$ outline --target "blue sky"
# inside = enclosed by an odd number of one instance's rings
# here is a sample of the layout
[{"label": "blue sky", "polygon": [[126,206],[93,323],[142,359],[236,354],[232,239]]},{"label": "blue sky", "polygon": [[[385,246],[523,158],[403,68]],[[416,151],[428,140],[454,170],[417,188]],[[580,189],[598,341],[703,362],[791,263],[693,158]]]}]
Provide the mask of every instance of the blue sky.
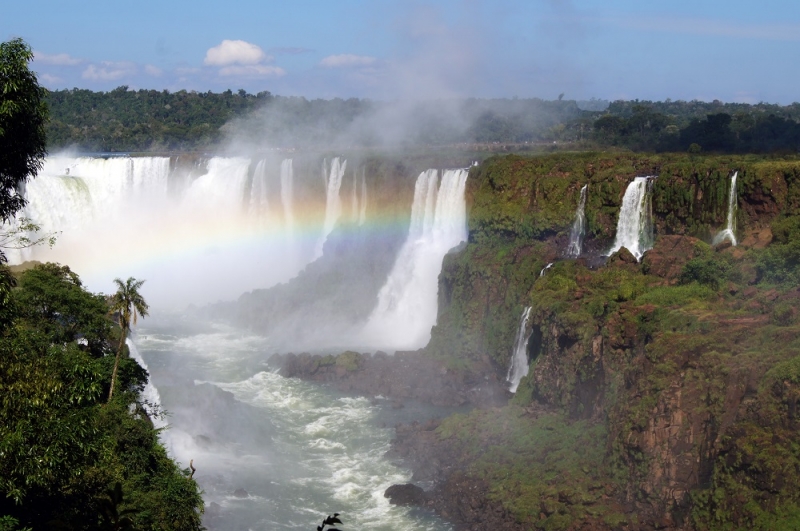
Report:
[{"label": "blue sky", "polygon": [[205,1],[137,0],[133,2],[28,0],[5,3],[0,21],[0,39],[23,37],[37,53],[34,68],[47,88],[86,88],[106,91],[125,84],[133,88],[211,91],[243,89],[309,97],[433,98],[452,97],[537,97],[553,99],[563,92],[568,99],[684,99],[786,103],[800,100],[800,1],[762,0],[644,2],[640,0],[449,0],[431,1],[363,0]]}]

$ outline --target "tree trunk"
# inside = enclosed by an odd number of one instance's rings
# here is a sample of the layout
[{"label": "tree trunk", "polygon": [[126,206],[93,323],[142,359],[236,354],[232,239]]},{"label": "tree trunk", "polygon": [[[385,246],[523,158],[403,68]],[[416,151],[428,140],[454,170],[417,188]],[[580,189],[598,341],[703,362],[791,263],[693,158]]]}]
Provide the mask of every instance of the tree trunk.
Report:
[{"label": "tree trunk", "polygon": [[126,336],[126,329],[123,327],[121,330],[121,334],[120,341],[117,353],[115,359],[114,367],[113,367],[111,384],[109,392],[108,401],[109,403],[112,398],[116,382],[116,379],[118,368],[119,363],[125,342]]}]

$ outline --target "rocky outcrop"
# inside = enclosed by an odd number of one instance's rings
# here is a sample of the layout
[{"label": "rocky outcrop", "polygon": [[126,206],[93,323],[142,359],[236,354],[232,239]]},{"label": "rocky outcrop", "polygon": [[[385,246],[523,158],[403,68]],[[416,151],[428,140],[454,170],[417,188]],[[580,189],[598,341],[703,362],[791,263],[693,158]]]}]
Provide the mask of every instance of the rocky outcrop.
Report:
[{"label": "rocky outcrop", "polygon": [[671,284],[677,283],[684,266],[690,260],[697,257],[700,253],[698,246],[699,240],[690,236],[670,235],[658,237],[653,248],[644,255],[642,260],[644,270],[648,273],[662,278]]},{"label": "rocky outcrop", "polygon": [[370,355],[349,351],[336,356],[322,356],[305,353],[274,356],[270,359],[270,364],[281,367],[280,372],[284,376],[331,384],[341,391],[373,397],[380,396],[392,400],[394,407],[401,407],[406,400],[417,400],[437,406],[491,406],[505,404],[509,397],[506,383],[497,376],[497,370],[488,358],[476,361],[466,368],[456,370],[448,367],[444,363],[424,355],[422,351],[400,351],[392,355],[381,352]]},{"label": "rocky outcrop", "polygon": [[[800,384],[799,312],[795,311],[793,278],[800,278],[795,253],[800,202],[800,163],[735,157],[690,159],[681,156],[589,155],[493,159],[469,176],[470,242],[463,250],[446,258],[440,280],[440,315],[427,351],[443,358],[492,359],[499,372],[508,365],[521,309],[531,305],[528,348],[531,372],[521,383],[512,405],[549,408],[563,416],[564,425],[589,425],[599,430],[596,438],[584,444],[594,463],[585,469],[566,464],[550,479],[526,477],[519,457],[506,461],[501,451],[492,457],[508,477],[494,477],[483,464],[486,449],[469,444],[479,438],[469,416],[452,422],[464,430],[458,438],[439,429],[417,429],[410,438],[398,431],[398,451],[415,469],[414,483],[431,486],[426,504],[435,506],[436,493],[451,492],[437,510],[466,525],[469,518],[481,518],[463,507],[480,507],[484,514],[500,498],[500,507],[529,528],[701,529],[779,521],[782,513],[800,505],[790,486],[800,486],[800,451],[787,449],[785,437],[798,409],[792,390]],[[657,175],[652,196],[657,240],[639,264],[625,248],[604,262],[592,259],[609,248],[624,187],[636,175]],[[586,255],[577,260],[552,260],[570,225],[580,187],[588,181]],[[730,174],[739,171],[738,246],[709,246],[712,237],[725,223]],[[527,432],[483,434],[499,447],[522,447]],[[538,419],[527,419],[531,434],[550,429]],[[565,455],[565,443],[555,441],[549,455]],[[760,449],[773,440],[780,458]],[[496,493],[477,500],[472,487]],[[529,499],[535,493],[549,499],[540,505]],[[601,490],[591,467],[602,470]],[[538,273],[551,261],[557,262],[542,276]],[[569,502],[576,499],[592,499],[584,505]]]}]

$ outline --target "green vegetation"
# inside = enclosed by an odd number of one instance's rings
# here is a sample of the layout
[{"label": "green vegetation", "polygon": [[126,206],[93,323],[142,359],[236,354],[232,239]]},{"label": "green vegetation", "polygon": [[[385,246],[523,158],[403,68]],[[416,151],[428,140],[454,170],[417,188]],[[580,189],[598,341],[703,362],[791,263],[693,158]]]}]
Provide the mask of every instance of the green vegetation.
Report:
[{"label": "green vegetation", "polygon": [[[800,320],[798,316],[800,261],[799,161],[792,157],[603,154],[494,157],[471,171],[468,187],[470,242],[460,253],[447,255],[440,280],[440,315],[428,350],[432,356],[474,359],[486,355],[496,360],[500,372],[508,365],[522,307],[532,306],[528,347],[530,369],[507,408],[448,418],[437,431],[441,440],[459,454],[466,474],[485,482],[492,497],[521,522],[540,529],[571,529],[590,524],[603,529],[628,524],[706,529],[794,529],[800,519],[800,452],[795,435],[800,397]],[[610,245],[624,188],[635,175],[658,175],[654,188],[654,216],[659,238],[640,264],[619,252],[595,268],[585,260],[561,260],[581,185],[589,183],[587,247],[596,254]],[[724,226],[731,172],[739,171],[738,247],[711,247],[707,242]],[[556,262],[542,277],[539,270],[550,262]]]},{"label": "green vegetation", "polygon": [[472,99],[423,103],[399,109],[392,103],[358,99],[308,100],[304,98],[275,96],[266,91],[253,95],[245,91],[205,92],[133,90],[124,85],[106,93],[79,89],[52,91],[46,96],[53,113],[48,129],[49,149],[73,147],[88,151],[200,150],[214,146],[229,135],[244,132],[243,137],[255,145],[330,149],[339,146],[374,146],[385,140],[387,118],[401,113],[405,116],[404,137],[387,139],[405,147],[458,145],[480,150],[543,151],[557,149],[619,149],[656,152],[796,152],[800,146],[800,105],[736,104],[672,101],[614,101],[603,110],[606,102],[547,101],[539,99]]},{"label": "green vegetation", "polygon": [[[10,220],[23,208],[25,201],[18,189],[21,185],[41,168],[46,151],[45,125],[48,115],[48,110],[45,102],[46,90],[39,86],[35,74],[29,70],[28,63],[34,58],[30,47],[19,38],[11,41],[0,43],[0,198],[0,223],[5,224]],[[4,255],[0,254],[0,261],[4,261]]]},{"label": "green vegetation", "polygon": [[445,420],[437,430],[439,437],[447,441],[452,449],[466,465],[468,473],[490,484],[489,498],[503,503],[517,521],[529,528],[552,530],[565,529],[582,521],[619,525],[636,519],[624,516],[622,506],[607,503],[615,487],[608,483],[608,471],[597,466],[603,459],[603,443],[607,437],[604,426],[583,421],[574,421],[557,414],[532,415],[519,406],[510,406],[498,411],[475,410],[467,415],[454,415]]},{"label": "green vegetation", "polygon": [[[45,263],[21,273],[4,306],[5,319],[0,330],[0,386],[3,390],[0,406],[0,514],[11,516],[22,525],[38,529],[53,521],[69,524],[72,529],[102,529],[103,507],[109,490],[119,483],[125,496],[117,508],[124,510],[137,529],[189,530],[200,529],[201,497],[196,483],[167,456],[145,411],[137,402],[137,395],[147,381],[147,372],[125,354],[119,359],[118,391],[107,404],[104,399],[110,392],[117,345],[124,333],[108,319],[109,307],[105,297],[85,292],[78,276],[67,267]],[[14,280],[3,265],[4,278]]]},{"label": "green vegetation", "polygon": [[147,316],[149,307],[139,292],[144,280],[139,281],[130,276],[124,284],[120,278],[113,279],[118,288],[110,300],[110,311],[117,315],[117,320],[120,330],[120,338],[112,374],[111,385],[109,390],[108,401],[112,399],[116,381],[118,368],[127,336],[131,328],[131,324],[136,324],[139,314],[143,317]]},{"label": "green vegetation", "polygon": [[[147,307],[135,291],[142,284],[129,280],[127,293],[110,301],[85,291],[77,274],[59,264],[39,264],[16,275],[5,265],[6,257],[0,251],[0,530],[49,529],[93,530],[108,529],[199,530],[202,502],[197,484],[168,457],[149,418],[137,399],[148,378],[147,372],[124,353],[124,341],[131,321],[130,308],[145,316]],[[31,49],[19,38],[0,45],[0,222],[7,223],[26,205],[20,191],[41,167],[45,151],[44,123],[47,117],[45,93],[30,70]],[[13,229],[0,237],[2,245],[20,243]],[[120,328],[116,328],[108,316],[111,309],[120,312]],[[112,397],[114,387],[120,391]]]}]

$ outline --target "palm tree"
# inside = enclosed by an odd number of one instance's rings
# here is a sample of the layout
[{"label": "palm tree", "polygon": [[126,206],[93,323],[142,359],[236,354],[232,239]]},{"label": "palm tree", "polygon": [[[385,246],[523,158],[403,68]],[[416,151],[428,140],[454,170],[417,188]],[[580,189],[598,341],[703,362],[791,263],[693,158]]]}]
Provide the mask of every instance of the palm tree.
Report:
[{"label": "palm tree", "polygon": [[138,291],[145,281],[129,277],[125,283],[119,278],[113,279],[117,286],[117,291],[111,298],[110,314],[116,314],[120,330],[120,341],[113,368],[111,385],[109,393],[108,400],[112,398],[115,386],[119,362],[131,324],[136,324],[139,316],[146,317],[148,313],[149,306]]}]

